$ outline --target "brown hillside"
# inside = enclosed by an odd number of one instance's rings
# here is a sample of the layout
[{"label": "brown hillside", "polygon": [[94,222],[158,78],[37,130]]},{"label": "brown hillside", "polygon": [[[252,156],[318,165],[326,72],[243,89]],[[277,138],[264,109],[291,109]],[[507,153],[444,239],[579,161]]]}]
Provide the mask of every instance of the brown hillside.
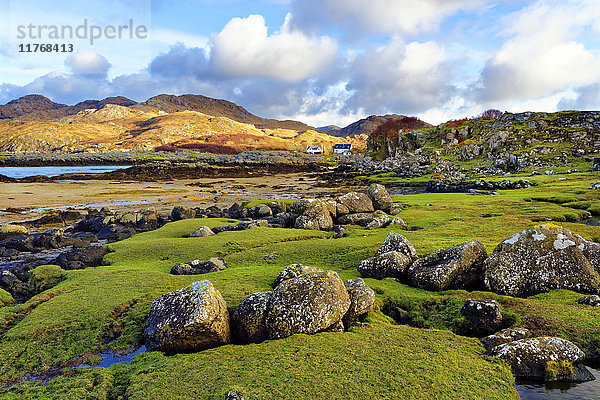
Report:
[{"label": "brown hillside", "polygon": [[[381,116],[373,115],[355,122],[337,131],[331,132],[331,135],[343,137],[351,137],[357,135],[363,134],[368,136],[381,125],[390,120],[404,120],[407,116],[392,114],[387,114],[389,115]],[[425,122],[421,121],[418,127],[412,129],[428,128],[433,126]]]}]

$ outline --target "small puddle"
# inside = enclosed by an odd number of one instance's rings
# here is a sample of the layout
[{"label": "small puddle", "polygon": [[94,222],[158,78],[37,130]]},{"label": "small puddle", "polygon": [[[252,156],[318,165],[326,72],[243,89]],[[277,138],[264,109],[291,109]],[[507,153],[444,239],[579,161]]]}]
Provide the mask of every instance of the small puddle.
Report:
[{"label": "small puddle", "polygon": [[593,217],[580,221],[581,224],[583,224],[591,226],[600,226],[600,218],[596,217]]},{"label": "small puddle", "polygon": [[566,382],[546,383],[540,382],[518,381],[515,387],[519,395],[521,400],[551,400],[555,399],[566,400],[587,400],[600,398],[600,361],[584,363],[592,374],[596,377],[596,380],[582,383],[570,383]]},{"label": "small puddle", "polygon": [[118,364],[130,364],[133,359],[139,354],[146,352],[146,348],[143,344],[142,346],[133,352],[127,354],[121,355],[112,351],[107,352],[103,353],[99,353],[98,356],[102,357],[102,361],[95,365],[83,364],[80,365],[76,368],[87,367],[98,368],[96,367],[108,368],[113,365]]}]

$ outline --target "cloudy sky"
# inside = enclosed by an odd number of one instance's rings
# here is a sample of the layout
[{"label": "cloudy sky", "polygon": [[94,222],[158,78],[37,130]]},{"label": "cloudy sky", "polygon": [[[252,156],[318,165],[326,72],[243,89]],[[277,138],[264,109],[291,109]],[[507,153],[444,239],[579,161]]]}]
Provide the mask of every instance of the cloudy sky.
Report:
[{"label": "cloudy sky", "polygon": [[[140,101],[160,93],[182,94],[191,93],[230,100],[261,116],[282,119],[296,119],[318,126],[332,124],[343,126],[367,115],[393,113],[418,116],[431,123],[477,114],[489,108],[511,111],[553,111],[563,109],[600,109],[600,1],[592,0],[491,1],[487,0],[223,0],[63,0],[52,8],[46,0],[0,0],[0,55],[0,105],[25,94],[40,93],[60,103],[73,104],[79,101],[121,95]],[[73,52],[20,52],[20,46],[38,43],[73,44]],[[78,37],[68,31],[80,28]]]}]

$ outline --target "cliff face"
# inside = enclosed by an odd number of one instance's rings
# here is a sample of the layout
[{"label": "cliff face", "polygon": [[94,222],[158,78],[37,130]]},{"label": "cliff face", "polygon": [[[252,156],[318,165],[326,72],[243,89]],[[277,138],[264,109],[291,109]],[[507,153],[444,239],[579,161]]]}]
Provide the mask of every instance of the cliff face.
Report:
[{"label": "cliff face", "polygon": [[[458,161],[481,160],[504,161],[518,166],[563,164],[572,158],[600,153],[600,111],[565,111],[553,113],[528,112],[515,114],[506,113],[499,119],[478,119],[459,121],[450,121],[433,128],[402,133],[387,141],[387,145],[395,156],[402,156],[409,152],[437,151],[439,155]],[[368,151],[377,153],[382,145],[369,141]]]}]

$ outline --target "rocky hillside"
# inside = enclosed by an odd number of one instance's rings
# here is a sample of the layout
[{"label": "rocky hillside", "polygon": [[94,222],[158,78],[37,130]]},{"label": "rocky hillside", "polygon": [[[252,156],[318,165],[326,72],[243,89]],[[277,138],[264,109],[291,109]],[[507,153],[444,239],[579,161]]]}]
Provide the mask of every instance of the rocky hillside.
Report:
[{"label": "rocky hillside", "polygon": [[536,167],[540,166],[565,165],[583,157],[587,159],[600,152],[600,111],[564,111],[553,113],[529,112],[513,114],[507,112],[499,119],[472,119],[448,122],[432,128],[401,132],[388,140],[385,144],[369,141],[368,151],[375,155],[381,152],[382,146],[387,146],[395,157],[403,157],[407,155],[423,155],[431,153],[450,161],[459,162],[480,161],[479,165],[490,164],[494,167],[507,171],[529,166]]},{"label": "rocky hillside", "polygon": [[92,152],[146,150],[158,148],[165,150],[183,148],[222,153],[234,153],[247,150],[288,150],[305,151],[307,145],[321,145],[329,153],[335,143],[350,143],[359,151],[364,150],[366,137],[348,139],[335,137],[297,121],[280,121],[258,117],[233,103],[197,95],[172,96],[160,95],[140,104],[123,97],[113,97],[102,100],[87,100],[72,106],[56,103],[40,95],[29,95],[0,106],[0,152]]},{"label": "rocky hillside", "polygon": [[[330,132],[331,135],[342,137],[350,137],[357,136],[362,134],[369,135],[385,122],[392,120],[402,120],[408,117],[403,115],[391,114],[381,116],[373,115],[355,122],[343,128]],[[433,126],[423,121],[419,128],[428,128]]]}]

